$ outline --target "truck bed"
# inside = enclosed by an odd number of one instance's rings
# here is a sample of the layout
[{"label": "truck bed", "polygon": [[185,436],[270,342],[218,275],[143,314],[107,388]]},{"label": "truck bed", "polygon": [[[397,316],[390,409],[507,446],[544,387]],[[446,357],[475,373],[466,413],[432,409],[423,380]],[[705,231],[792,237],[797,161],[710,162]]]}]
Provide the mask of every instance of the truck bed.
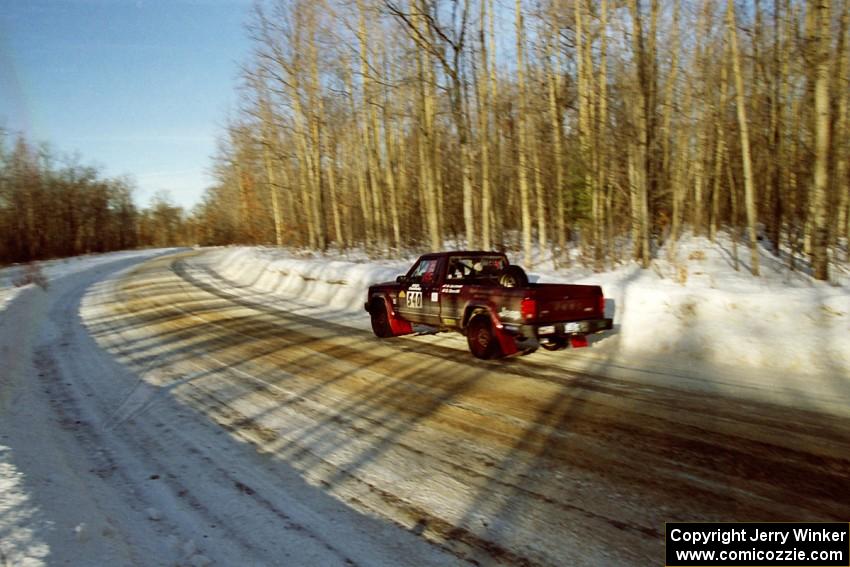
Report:
[{"label": "truck bed", "polygon": [[498,306],[497,316],[504,322],[518,322],[524,324],[544,324],[569,321],[577,321],[604,317],[604,300],[601,287],[593,285],[559,284],[535,283],[522,288],[509,288],[486,286],[468,286],[467,297],[471,300],[486,300]]}]

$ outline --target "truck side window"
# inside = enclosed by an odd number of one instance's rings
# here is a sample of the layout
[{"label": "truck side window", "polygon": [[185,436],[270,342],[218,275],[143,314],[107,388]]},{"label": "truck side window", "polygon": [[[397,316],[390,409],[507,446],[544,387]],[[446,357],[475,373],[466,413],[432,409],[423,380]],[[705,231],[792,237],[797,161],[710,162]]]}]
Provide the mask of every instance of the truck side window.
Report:
[{"label": "truck side window", "polygon": [[447,272],[447,279],[458,280],[463,279],[467,274],[465,268],[458,258],[451,258]]},{"label": "truck side window", "polygon": [[505,264],[503,259],[498,256],[456,256],[449,259],[449,268],[447,272],[447,279],[456,280],[466,283],[476,283],[496,278],[501,272]]}]

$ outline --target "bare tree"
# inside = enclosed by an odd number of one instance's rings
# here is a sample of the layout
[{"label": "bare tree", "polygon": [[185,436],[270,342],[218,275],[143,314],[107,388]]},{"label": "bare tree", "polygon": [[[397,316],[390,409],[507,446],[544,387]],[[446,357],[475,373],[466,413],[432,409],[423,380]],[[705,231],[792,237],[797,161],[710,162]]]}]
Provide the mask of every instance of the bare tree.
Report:
[{"label": "bare tree", "polygon": [[745,190],[745,204],[749,244],[751,255],[751,270],[754,275],[759,275],[759,260],[757,246],[755,193],[745,97],[744,86],[738,42],[735,12],[734,0],[727,0],[727,26],[731,51],[733,71],[736,89],[737,111],[741,143]]}]

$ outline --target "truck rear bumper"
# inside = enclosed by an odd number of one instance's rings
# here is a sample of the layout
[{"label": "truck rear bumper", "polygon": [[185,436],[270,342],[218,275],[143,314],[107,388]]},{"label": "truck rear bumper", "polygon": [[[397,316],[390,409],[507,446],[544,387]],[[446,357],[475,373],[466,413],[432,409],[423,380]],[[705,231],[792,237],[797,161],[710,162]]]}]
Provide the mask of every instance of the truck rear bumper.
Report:
[{"label": "truck rear bumper", "polygon": [[575,335],[586,335],[608,330],[613,328],[613,319],[609,318],[560,322],[535,325],[521,325],[511,328],[507,325],[505,326],[508,331],[513,332],[525,338],[568,337]]}]

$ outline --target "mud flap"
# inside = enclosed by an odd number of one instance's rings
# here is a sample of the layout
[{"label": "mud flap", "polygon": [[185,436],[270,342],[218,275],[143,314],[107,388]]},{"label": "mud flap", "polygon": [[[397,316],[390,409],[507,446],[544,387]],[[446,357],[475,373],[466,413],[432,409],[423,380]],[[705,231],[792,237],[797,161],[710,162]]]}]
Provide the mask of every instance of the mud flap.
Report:
[{"label": "mud flap", "polygon": [[588,347],[588,340],[586,335],[570,335],[570,346],[573,348],[579,348]]},{"label": "mud flap", "polygon": [[390,326],[393,336],[399,336],[413,333],[412,324],[409,322],[397,316],[389,304],[385,300]]},{"label": "mud flap", "polygon": [[491,310],[490,314],[494,333],[499,343],[501,354],[505,357],[510,356],[519,352],[515,338],[511,334],[507,333],[496,316]]}]

